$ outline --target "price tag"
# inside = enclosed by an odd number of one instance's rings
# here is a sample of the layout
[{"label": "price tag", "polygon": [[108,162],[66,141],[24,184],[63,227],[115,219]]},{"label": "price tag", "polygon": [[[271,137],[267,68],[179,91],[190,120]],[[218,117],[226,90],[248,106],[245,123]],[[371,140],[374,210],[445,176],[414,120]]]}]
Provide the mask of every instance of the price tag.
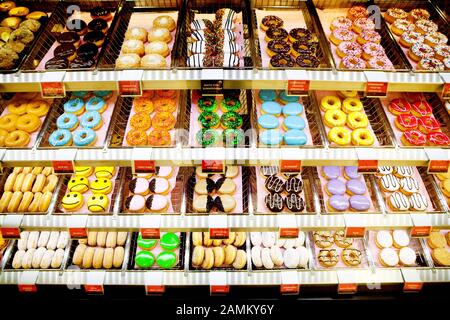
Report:
[{"label": "price tag", "polygon": [[440,75],[444,82],[442,94],[442,98],[445,99],[450,99],[450,73],[440,73]]},{"label": "price tag", "polygon": [[69,232],[71,239],[85,239],[88,237],[87,226],[88,215],[71,215],[73,216],[69,216],[68,221]]},{"label": "price tag", "polygon": [[382,98],[387,96],[388,86],[388,80],[386,75],[384,72],[374,71],[365,71],[364,73],[367,80],[365,93],[366,97],[373,98]]},{"label": "price tag", "polygon": [[354,273],[348,270],[339,270],[335,273],[337,273],[338,281],[338,293],[341,294],[355,294],[357,291],[357,283],[355,283],[355,278]]},{"label": "price tag", "polygon": [[211,174],[221,174],[225,173],[225,169],[224,162],[220,160],[202,160],[202,173]]},{"label": "price tag", "polygon": [[149,295],[160,295],[164,293],[165,291],[165,287],[163,283],[163,272],[153,272],[153,271],[145,274],[145,284],[146,294]]},{"label": "price tag", "polygon": [[414,226],[411,229],[410,236],[413,237],[428,237],[430,234],[432,229],[431,218],[426,214],[410,214],[410,216],[412,220]]},{"label": "price tag", "polygon": [[55,174],[73,174],[75,166],[74,161],[76,157],[77,150],[75,149],[65,149],[64,152],[59,152],[58,155],[59,160],[54,160],[52,161],[52,165]]},{"label": "price tag", "polygon": [[0,230],[1,234],[4,239],[19,239],[20,237],[20,231],[21,233],[20,227],[22,223],[23,217],[23,215],[6,215],[3,220],[2,226],[1,226]]},{"label": "price tag", "polygon": [[288,238],[297,238],[299,234],[299,229],[297,223],[296,216],[294,215],[277,215],[277,221],[279,229],[279,238],[285,239]]},{"label": "price tag", "polygon": [[39,274],[39,271],[23,271],[20,276],[19,280],[18,287],[19,292],[24,293],[36,293],[37,291],[37,287],[36,285]]},{"label": "price tag", "polygon": [[228,227],[228,219],[227,215],[210,215],[209,214],[208,219],[210,238],[213,239],[228,239],[229,237],[230,230]]},{"label": "price tag", "polygon": [[225,272],[214,272],[214,271],[209,273],[210,289],[210,294],[213,295],[224,295],[229,293],[230,289],[230,288],[227,281],[227,273]]},{"label": "price tag", "polygon": [[366,228],[364,225],[364,219],[363,215],[345,214],[344,213],[344,218],[346,226],[345,233],[345,237],[350,238],[364,238],[365,234]]},{"label": "price tag", "polygon": [[149,216],[141,216],[140,219],[140,230],[143,239],[160,239],[160,233],[161,215],[153,215]]},{"label": "price tag", "polygon": [[423,287],[423,283],[417,270],[413,268],[402,268],[401,270],[404,281],[403,291],[407,293],[416,293],[421,291]]},{"label": "price tag", "polygon": [[310,88],[310,78],[306,70],[285,70],[286,74],[287,82],[287,86],[286,90],[288,95],[297,96],[308,96]]},{"label": "price tag", "polygon": [[281,279],[280,292],[281,294],[290,295],[298,295],[300,290],[300,287],[298,273],[295,271],[281,271]]},{"label": "price tag", "polygon": [[143,70],[124,70],[119,72],[119,79],[117,85],[118,90],[120,95],[124,97],[135,97],[142,96],[142,84]]},{"label": "price tag", "polygon": [[224,79],[224,74],[223,69],[201,69],[201,94],[204,96],[218,96],[223,95]]},{"label": "price tag", "polygon": [[302,161],[300,160],[280,160],[280,172],[285,173],[300,173],[302,169]]},{"label": "price tag", "polygon": [[450,168],[450,150],[442,149],[437,149],[425,148],[425,151],[429,160],[428,165],[427,173],[429,174],[444,173],[448,172]]},{"label": "price tag", "polygon": [[98,295],[103,295],[104,293],[104,281],[106,273],[105,271],[88,271],[86,277],[86,284],[84,285],[84,289],[86,293]]},{"label": "price tag", "polygon": [[42,98],[62,98],[66,96],[65,87],[63,80],[65,76],[65,71],[58,71],[56,72],[45,72],[41,78],[40,86]]},{"label": "price tag", "polygon": [[373,151],[371,149],[363,148],[355,148],[358,158],[358,173],[363,174],[373,174],[377,172],[378,166],[378,160],[373,159],[374,155]]},{"label": "price tag", "polygon": [[355,294],[357,291],[357,284],[353,283],[339,283],[338,286],[338,293],[341,294]]},{"label": "price tag", "polygon": [[132,172],[133,174],[140,173],[154,173],[156,170],[156,164],[155,160],[150,160],[152,157],[152,150],[147,148],[144,149],[140,148],[134,148],[132,152]]}]

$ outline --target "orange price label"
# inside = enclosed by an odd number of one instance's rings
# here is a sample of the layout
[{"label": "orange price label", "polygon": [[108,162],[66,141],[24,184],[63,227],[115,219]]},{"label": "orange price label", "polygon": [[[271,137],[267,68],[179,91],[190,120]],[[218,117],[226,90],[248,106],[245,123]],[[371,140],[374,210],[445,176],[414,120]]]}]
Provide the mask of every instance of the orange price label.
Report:
[{"label": "orange price label", "polygon": [[404,284],[403,291],[406,292],[417,292],[421,291],[423,287],[423,283],[421,282],[405,282]]},{"label": "orange price label", "polygon": [[4,239],[19,239],[20,237],[20,229],[18,228],[1,228],[0,230],[1,234]]},{"label": "orange price label", "polygon": [[411,237],[427,237],[430,235],[432,228],[431,226],[416,226],[411,229]]},{"label": "orange price label", "polygon": [[372,174],[377,172],[378,164],[378,160],[358,160],[358,173],[365,174]]},{"label": "orange price label", "polygon": [[55,174],[73,174],[74,172],[74,162],[71,160],[54,160],[56,161],[52,161],[52,164]]},{"label": "orange price label", "polygon": [[118,81],[118,90],[120,95],[124,97],[131,97],[142,96],[142,85],[141,81],[137,80],[122,80]]},{"label": "orange price label", "polygon": [[338,284],[338,293],[341,294],[353,294],[357,292],[357,284],[353,283],[342,283]]},{"label": "orange price label", "polygon": [[302,167],[302,163],[301,160],[281,160],[280,163],[280,171],[286,173],[297,173],[301,172]]},{"label": "orange price label", "polygon": [[230,230],[229,228],[210,228],[209,230],[211,239],[228,239]]},{"label": "orange price label", "polygon": [[37,291],[37,287],[36,285],[28,284],[19,284],[18,287],[19,292],[24,293],[36,293]]},{"label": "orange price label", "polygon": [[87,229],[85,228],[69,228],[69,233],[72,239],[86,239],[88,235],[87,234]]},{"label": "orange price label", "polygon": [[279,233],[280,238],[297,238],[299,234],[299,229],[297,228],[280,228]]},{"label": "orange price label", "polygon": [[300,285],[298,284],[281,284],[280,287],[280,293],[283,294],[294,295],[298,295],[300,290]]},{"label": "orange price label", "polygon": [[350,238],[364,238],[365,232],[366,231],[365,227],[347,227],[345,230],[345,237]]},{"label": "orange price label", "polygon": [[300,96],[307,96],[310,89],[310,80],[288,80],[287,91],[287,95]]},{"label": "orange price label", "polygon": [[228,285],[211,285],[210,288],[210,293],[213,294],[228,294],[230,290],[230,286]]},{"label": "orange price label", "polygon": [[160,229],[156,228],[141,228],[140,230],[143,239],[160,239]]},{"label": "orange price label", "polygon": [[148,286],[145,286],[147,295],[162,294],[165,292],[165,286],[163,285],[147,285]]},{"label": "orange price label", "polygon": [[445,83],[443,87],[442,98],[445,99],[450,99],[450,83]]},{"label": "orange price label", "polygon": [[225,171],[225,167],[223,161],[219,160],[202,160],[202,172],[205,173],[217,174],[224,173]]},{"label": "orange price label", "polygon": [[376,97],[374,98],[386,97],[387,95],[388,83],[386,82],[367,82],[366,87],[366,97]]},{"label": "orange price label", "polygon": [[444,173],[448,172],[450,164],[450,160],[430,160],[428,166],[428,171],[427,171],[429,174]]},{"label": "orange price label", "polygon": [[104,289],[103,285],[84,285],[85,292],[91,294],[104,294]]},{"label": "orange price label", "polygon": [[156,170],[156,164],[154,160],[134,160],[133,165],[133,172],[136,173],[154,173]]},{"label": "orange price label", "polygon": [[41,96],[44,98],[61,98],[65,97],[65,87],[63,82],[40,82],[41,90]]}]

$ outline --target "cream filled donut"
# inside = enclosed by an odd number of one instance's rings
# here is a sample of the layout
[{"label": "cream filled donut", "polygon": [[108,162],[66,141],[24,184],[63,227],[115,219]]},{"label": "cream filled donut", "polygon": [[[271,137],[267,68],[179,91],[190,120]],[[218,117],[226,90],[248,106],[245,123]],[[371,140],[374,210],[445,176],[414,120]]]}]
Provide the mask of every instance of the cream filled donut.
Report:
[{"label": "cream filled donut", "polygon": [[276,241],[276,234],[273,232],[262,232],[262,243],[264,247],[269,248],[275,245]]},{"label": "cream filled donut", "polygon": [[270,248],[270,255],[273,262],[275,266],[282,266],[284,261],[283,259],[283,255],[280,248],[276,246],[274,246]]},{"label": "cream filled donut", "polygon": [[309,255],[308,251],[305,246],[301,246],[297,248],[297,250],[299,254],[299,264],[298,266],[302,268],[306,268],[308,264],[309,260]]},{"label": "cream filled donut", "polygon": [[290,248],[286,250],[285,250],[283,254],[284,264],[287,268],[297,268],[300,262],[300,257],[298,249]]},{"label": "cream filled donut", "polygon": [[250,235],[250,239],[253,246],[260,246],[262,243],[262,239],[261,232],[251,232]]},{"label": "cream filled donut", "polygon": [[260,246],[254,246],[253,248],[252,246],[251,253],[252,261],[255,267],[259,268],[263,267],[262,259],[261,256],[261,252],[262,250]]},{"label": "cream filled donut", "polygon": [[272,269],[274,268],[274,264],[271,257],[271,250],[268,248],[263,248],[261,251],[261,258],[263,266],[267,269]]}]

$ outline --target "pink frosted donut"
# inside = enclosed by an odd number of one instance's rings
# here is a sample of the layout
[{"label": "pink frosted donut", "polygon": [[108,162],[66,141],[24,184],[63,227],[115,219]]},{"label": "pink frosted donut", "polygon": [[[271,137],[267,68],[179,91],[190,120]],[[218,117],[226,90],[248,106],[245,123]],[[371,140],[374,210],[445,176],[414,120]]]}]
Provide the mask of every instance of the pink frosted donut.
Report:
[{"label": "pink frosted donut", "polygon": [[418,61],[424,58],[432,58],[434,55],[434,50],[429,46],[423,43],[416,43],[411,47],[409,52],[408,52],[410,56],[413,60]]},{"label": "pink frosted donut", "polygon": [[362,40],[365,40],[361,42],[363,43],[367,42],[380,43],[381,39],[381,37],[379,33],[373,30],[362,30],[358,38],[359,42],[361,37]]},{"label": "pink frosted donut", "polygon": [[366,18],[357,18],[353,23],[353,28],[352,28],[355,32],[359,33],[363,30],[375,30],[375,24],[373,21],[373,20]]},{"label": "pink frosted donut", "polygon": [[368,11],[365,7],[361,6],[354,6],[350,8],[347,13],[348,18],[349,18],[354,21],[355,20],[359,18],[369,17],[369,13]]},{"label": "pink frosted donut", "polygon": [[448,45],[438,45],[434,47],[435,54],[437,59],[443,60],[450,57],[450,46]]},{"label": "pink frosted donut", "polygon": [[363,59],[353,56],[345,56],[341,61],[341,67],[346,68],[344,69],[359,70],[366,69],[367,66],[365,61]]},{"label": "pink frosted donut", "polygon": [[341,16],[333,19],[330,26],[331,30],[342,28],[346,29],[350,29],[352,26],[352,21],[349,19],[343,16]]},{"label": "pink frosted donut", "polygon": [[385,55],[385,51],[383,47],[379,44],[378,43],[374,43],[368,42],[362,46],[363,53],[363,57],[367,60],[368,60],[373,57],[383,56]]},{"label": "pink frosted donut", "polygon": [[429,20],[422,19],[417,21],[416,21],[415,25],[416,27],[416,31],[422,34],[426,34],[428,33],[435,32],[438,30],[438,26],[434,22]]},{"label": "pink frosted donut", "polygon": [[445,35],[439,32],[430,32],[432,33],[427,33],[424,37],[425,43],[433,47],[437,45],[444,45],[447,43],[448,39]]},{"label": "pink frosted donut", "polygon": [[425,59],[421,59],[419,63],[419,68],[423,70],[436,71],[443,71],[445,68],[444,63],[437,59],[433,58],[423,58]]},{"label": "pink frosted donut", "polygon": [[[339,43],[343,41],[352,41],[354,40],[354,36],[352,32],[350,30],[342,28],[339,28],[332,31],[332,38],[333,38],[337,39]],[[335,43],[334,41],[333,43]]]},{"label": "pink frosted donut", "polygon": [[338,47],[339,55],[344,57],[345,56],[353,56],[360,57],[362,53],[362,51],[361,47],[358,43],[354,42],[351,42],[345,41],[340,43]]},{"label": "pink frosted donut", "polygon": [[382,70],[390,70],[394,69],[394,67],[390,60],[385,56],[378,56],[371,58],[368,62],[370,68]]},{"label": "pink frosted donut", "polygon": [[[399,34],[403,34],[403,32],[412,31],[414,31],[415,27],[415,25],[409,21],[405,19],[398,19],[394,21],[393,25],[393,29],[394,33]],[[398,31],[394,29],[398,29],[400,31]]]}]

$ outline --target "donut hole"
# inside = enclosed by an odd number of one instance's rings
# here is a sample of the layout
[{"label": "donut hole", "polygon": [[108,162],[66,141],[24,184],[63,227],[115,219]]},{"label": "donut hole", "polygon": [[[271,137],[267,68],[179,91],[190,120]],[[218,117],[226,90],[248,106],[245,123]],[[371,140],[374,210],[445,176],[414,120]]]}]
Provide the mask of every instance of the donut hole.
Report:
[{"label": "donut hole", "polygon": [[337,134],[338,138],[342,138],[340,139],[344,138],[344,134],[340,132]]}]

